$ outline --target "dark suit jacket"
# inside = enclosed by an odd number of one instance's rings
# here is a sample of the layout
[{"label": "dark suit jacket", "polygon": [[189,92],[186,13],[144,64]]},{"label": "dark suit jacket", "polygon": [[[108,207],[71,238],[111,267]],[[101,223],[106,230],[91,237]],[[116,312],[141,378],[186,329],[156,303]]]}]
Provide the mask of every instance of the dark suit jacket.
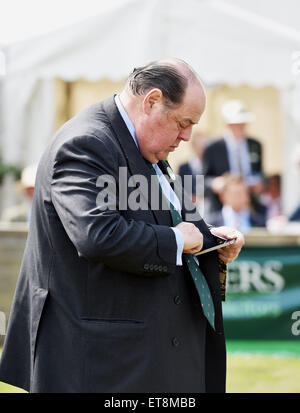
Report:
[{"label": "dark suit jacket", "polygon": [[289,221],[299,221],[300,219],[300,204],[293,212],[290,216],[289,219]]},{"label": "dark suit jacket", "polygon": [[[214,178],[230,171],[229,158],[226,143],[224,138],[220,138],[208,144],[203,153],[203,168],[204,180],[206,191],[206,195],[210,197],[212,208],[212,210],[220,210],[222,206],[217,196],[211,190],[211,183]],[[250,156],[250,164],[252,175],[262,175],[262,148],[260,142],[252,138],[248,137],[247,139],[247,143]]]},{"label": "dark suit jacket", "polygon": [[[151,173],[135,144],[111,97],[86,109],[69,121],[59,130],[42,157],[38,170],[29,233],[10,318],[0,366],[0,380],[34,392],[221,392],[225,391],[225,352],[217,253],[208,254],[200,259],[200,268],[206,277],[212,293],[216,311],[216,332],[206,323],[196,290],[185,267],[176,266],[176,245],[169,210],[112,210],[102,211],[97,207],[98,177],[108,173],[115,178],[119,189],[119,166],[127,167],[129,175],[142,174],[150,181]],[[196,224],[204,234],[205,242],[210,243],[212,236],[200,216]]]}]

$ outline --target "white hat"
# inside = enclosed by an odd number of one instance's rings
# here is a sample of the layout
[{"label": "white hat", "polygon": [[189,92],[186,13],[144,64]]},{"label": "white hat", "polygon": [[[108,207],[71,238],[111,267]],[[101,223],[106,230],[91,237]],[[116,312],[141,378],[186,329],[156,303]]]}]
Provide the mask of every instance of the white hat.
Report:
[{"label": "white hat", "polygon": [[26,167],[22,170],[21,177],[21,184],[23,188],[35,187],[35,181],[37,169],[37,165],[33,164]]},{"label": "white hat", "polygon": [[247,111],[246,107],[242,101],[238,100],[230,100],[223,105],[222,110],[222,114],[224,119],[227,124],[233,124],[248,123],[254,120],[255,116],[253,113]]}]

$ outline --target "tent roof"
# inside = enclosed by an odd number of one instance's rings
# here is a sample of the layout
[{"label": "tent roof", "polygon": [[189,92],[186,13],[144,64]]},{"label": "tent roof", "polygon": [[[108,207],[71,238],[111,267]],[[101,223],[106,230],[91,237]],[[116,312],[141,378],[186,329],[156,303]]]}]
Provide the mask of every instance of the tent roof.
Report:
[{"label": "tent roof", "polygon": [[83,3],[82,0],[26,0],[26,2],[18,0],[1,0],[6,5],[1,8],[0,19],[0,47],[14,43],[50,32],[69,25],[74,24],[86,18],[91,17],[115,7],[127,0],[85,0]]},{"label": "tent roof", "polygon": [[97,80],[104,77],[116,80],[125,78],[133,66],[143,64],[156,59],[168,56],[176,56],[189,62],[199,73],[206,84],[225,83],[232,85],[247,84],[254,86],[274,85],[279,88],[285,88],[297,80],[292,70],[296,52],[300,50],[300,24],[299,19],[300,5],[297,0],[287,0],[283,2],[274,2],[274,0],[186,0],[182,2],[175,0],[124,0],[122,3],[95,16],[56,31],[9,46],[6,50],[7,76],[30,74],[39,77],[53,78],[58,77],[68,80],[83,78],[89,80]]}]

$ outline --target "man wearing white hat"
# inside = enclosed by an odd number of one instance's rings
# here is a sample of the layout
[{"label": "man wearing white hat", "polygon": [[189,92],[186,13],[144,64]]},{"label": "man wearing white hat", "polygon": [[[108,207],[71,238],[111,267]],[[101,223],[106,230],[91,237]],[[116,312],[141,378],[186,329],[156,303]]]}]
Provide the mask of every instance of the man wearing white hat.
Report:
[{"label": "man wearing white hat", "polygon": [[37,167],[36,164],[26,166],[22,171],[20,180],[18,183],[18,187],[24,194],[24,201],[17,205],[14,205],[4,210],[1,217],[1,221],[8,222],[29,222],[31,209],[31,205],[33,197]]},{"label": "man wearing white hat", "polygon": [[214,211],[221,209],[221,203],[218,196],[222,189],[223,185],[223,179],[222,175],[227,172],[237,175],[243,178],[250,189],[256,189],[260,183],[262,174],[262,151],[261,144],[256,140],[246,136],[246,125],[254,120],[254,114],[248,111],[244,103],[239,100],[230,100],[223,105],[222,110],[223,118],[226,124],[226,130],[223,137],[214,141],[206,147],[203,156],[203,172],[208,195],[211,199],[211,209]]}]

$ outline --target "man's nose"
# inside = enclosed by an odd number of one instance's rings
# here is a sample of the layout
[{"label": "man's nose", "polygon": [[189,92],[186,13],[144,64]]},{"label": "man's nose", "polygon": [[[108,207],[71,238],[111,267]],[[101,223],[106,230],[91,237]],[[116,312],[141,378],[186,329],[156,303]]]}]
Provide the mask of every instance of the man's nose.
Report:
[{"label": "man's nose", "polygon": [[190,139],[192,132],[192,125],[188,127],[184,129],[183,129],[180,131],[178,136],[181,140],[188,141]]}]

